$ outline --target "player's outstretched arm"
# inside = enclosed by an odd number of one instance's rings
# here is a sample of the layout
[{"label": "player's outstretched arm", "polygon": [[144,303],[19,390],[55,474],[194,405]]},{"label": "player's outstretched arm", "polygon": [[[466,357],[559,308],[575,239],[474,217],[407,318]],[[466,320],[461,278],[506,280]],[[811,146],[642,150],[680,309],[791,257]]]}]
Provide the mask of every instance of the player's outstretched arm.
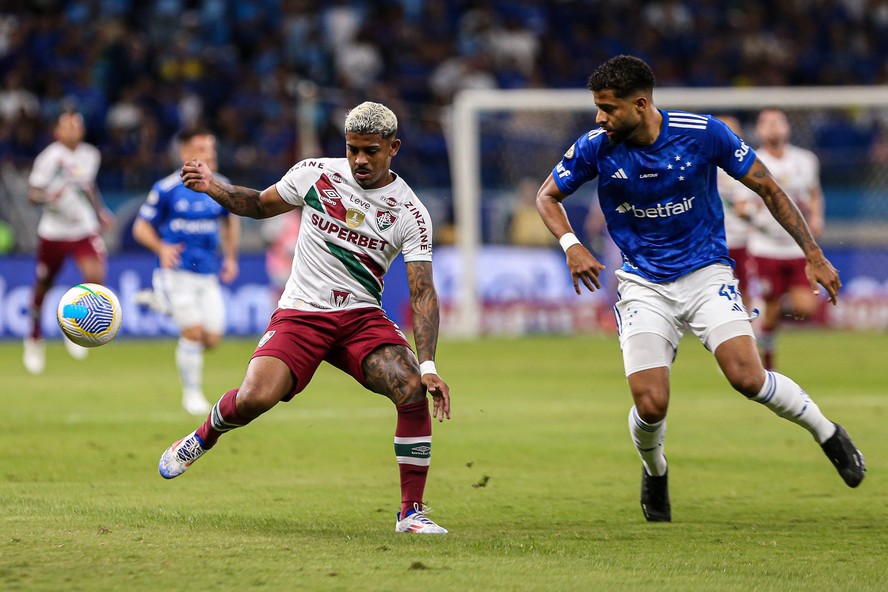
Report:
[{"label": "player's outstretched arm", "polygon": [[[413,321],[414,337],[418,359],[422,362],[434,362],[439,331],[440,313],[439,302],[433,281],[432,262],[410,262],[406,264]],[[439,420],[450,419],[450,401],[449,388],[435,370],[422,375],[421,379],[428,392],[433,398],[433,416]]]},{"label": "player's outstretched arm", "polygon": [[[561,202],[567,197],[560,190],[556,184],[551,173],[538,191],[536,202],[537,209],[545,224],[556,238],[565,246],[561,239],[567,235],[574,236],[566,213]],[[576,294],[581,294],[580,281],[584,284],[591,293],[600,288],[599,274],[606,268],[578,241],[576,241],[565,250],[567,264],[571,274]]]},{"label": "player's outstretched arm", "polygon": [[206,164],[198,160],[190,160],[185,162],[180,175],[186,187],[194,191],[205,193],[216,201],[230,212],[242,216],[258,219],[271,217],[295,209],[295,206],[283,200],[273,185],[262,191],[235,185],[223,182],[214,176]]},{"label": "player's outstretched arm", "polygon": [[802,250],[806,259],[806,274],[815,294],[821,293],[818,284],[826,289],[831,303],[836,304],[839,289],[842,285],[837,271],[823,254],[801,212],[776,181],[762,162],[757,157],[746,175],[739,180],[759,195],[771,214],[792,237]]}]

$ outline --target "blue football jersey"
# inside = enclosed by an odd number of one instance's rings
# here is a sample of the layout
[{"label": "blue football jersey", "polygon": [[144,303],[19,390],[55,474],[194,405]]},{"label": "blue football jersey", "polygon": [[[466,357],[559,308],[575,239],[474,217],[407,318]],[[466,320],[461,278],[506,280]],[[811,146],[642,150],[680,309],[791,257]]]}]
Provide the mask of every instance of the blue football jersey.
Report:
[{"label": "blue football jersey", "polygon": [[663,118],[660,134],[652,145],[642,147],[621,143],[611,144],[603,129],[592,130],[578,139],[568,150],[553,171],[554,180],[564,195],[572,194],[585,182],[598,178],[598,195],[610,235],[623,254],[623,270],[634,273],[654,282],[672,281],[692,271],[714,263],[734,264],[729,256],[725,238],[723,206],[716,188],[716,167],[720,167],[736,179],[744,176],[756,158],[754,151],[722,122],[708,115],[660,110]]},{"label": "blue football jersey", "polygon": [[220,268],[220,260],[217,251],[219,243],[219,224],[221,217],[231,214],[206,194],[193,191],[184,186],[178,171],[154,184],[145,203],[140,208],[138,216],[152,224],[160,237],[166,243],[183,245],[180,269],[205,274],[217,273]]}]

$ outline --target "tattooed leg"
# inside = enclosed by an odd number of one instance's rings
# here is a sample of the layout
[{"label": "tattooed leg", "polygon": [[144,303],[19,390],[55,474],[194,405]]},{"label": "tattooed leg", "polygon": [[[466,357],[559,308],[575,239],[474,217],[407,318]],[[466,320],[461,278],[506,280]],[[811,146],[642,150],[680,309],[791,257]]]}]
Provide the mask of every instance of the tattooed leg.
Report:
[{"label": "tattooed leg", "polygon": [[366,388],[374,392],[388,397],[396,406],[425,401],[426,397],[426,392],[420,378],[419,367],[416,357],[410,349],[401,345],[385,345],[378,348],[365,358],[363,365]]},{"label": "tattooed leg", "polygon": [[432,440],[432,423],[425,388],[420,378],[419,366],[415,356],[409,348],[399,345],[384,345],[373,352],[364,360],[365,386],[374,392],[387,396],[395,403],[398,415],[394,438],[394,450],[399,469],[401,492],[401,507],[399,521],[411,512],[421,511],[424,506],[424,491],[431,458]]}]

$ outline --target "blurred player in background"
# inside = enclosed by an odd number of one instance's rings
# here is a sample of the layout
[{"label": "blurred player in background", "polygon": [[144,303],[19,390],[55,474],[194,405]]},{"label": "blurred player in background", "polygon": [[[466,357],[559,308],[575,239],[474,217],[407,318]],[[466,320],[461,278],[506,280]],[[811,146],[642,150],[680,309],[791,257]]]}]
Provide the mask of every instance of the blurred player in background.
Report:
[{"label": "blurred player in background", "polygon": [[[174,444],[162,454],[158,470],[164,478],[175,478],[215,445],[221,434],[246,425],[281,401],[288,401],[305,388],[323,360],[353,376],[365,388],[390,398],[397,410],[394,446],[401,477],[401,506],[394,530],[436,535],[448,532],[426,517],[423,497],[430,460],[432,415],[442,421],[450,416],[449,386],[438,376],[434,363],[439,325],[439,304],[432,277],[432,227],[428,212],[402,178],[390,170],[391,161],[400,148],[395,113],[379,103],[364,102],[347,113],[344,126],[347,158],[311,158],[294,165],[279,182],[262,191],[231,185],[213,177],[210,169],[200,160],[187,161],[181,175],[187,187],[207,194],[234,214],[261,219],[304,208],[291,274],[278,306],[251,359],[241,386],[224,393],[203,425]],[[383,277],[397,254],[403,251],[406,264],[416,347],[421,365],[404,336],[381,308]],[[433,396],[433,415],[429,410],[427,392]]]},{"label": "blurred player in background", "polygon": [[578,294],[584,284],[591,292],[600,288],[601,264],[575,237],[561,202],[586,182],[599,178],[598,193],[610,233],[624,255],[623,267],[617,271],[619,300],[615,307],[626,376],[635,403],[629,414],[629,430],[643,464],[641,506],[647,521],[671,521],[667,462],[663,450],[670,393],[670,370],[685,328],[689,328],[714,355],[725,377],[738,392],[810,431],[848,486],[856,487],[865,476],[864,460],[843,428],[827,419],[810,397],[790,378],[764,369],[758,355],[749,316],[739,296],[724,235],[723,207],[715,186],[715,167],[720,167],[755,191],[805,253],[810,288],[818,292],[821,283],[835,304],[841,283],[837,272],[823,254],[800,213],[755,154],[738,136],[712,116],[656,109],[653,102],[654,76],[646,62],[630,56],[617,56],[595,70],[587,82],[599,111],[595,120],[600,127],[583,135],[570,147],[539,190],[538,205],[541,216],[561,244]]},{"label": "blurred player in background", "polygon": [[[65,112],[59,115],[54,128],[55,140],[36,157],[29,179],[28,200],[44,207],[37,229],[38,239],[35,280],[31,310],[31,331],[24,341],[23,363],[31,374],[41,374],[45,367],[45,352],[41,329],[41,312],[44,299],[67,258],[73,257],[83,282],[103,284],[105,280],[107,252],[100,231],[113,225],[113,216],[105,206],[96,184],[101,158],[98,148],[83,142],[85,127],[82,115],[75,112]],[[63,337],[68,352],[76,359],[85,359],[88,350]]]},{"label": "blurred player in background", "polygon": [[[738,281],[742,299],[747,309],[752,311],[752,296],[749,272],[750,265],[747,246],[750,227],[748,209],[755,206],[750,201],[758,199],[754,192],[720,168],[717,172],[717,189],[724,207],[725,236],[729,255],[734,261],[734,274]],[[739,137],[743,137],[740,122],[736,117],[725,115],[717,118]],[[806,281],[806,290],[810,291]],[[777,224],[773,217],[768,217]]]},{"label": "blurred player in background", "polygon": [[[203,392],[204,351],[220,344],[225,326],[224,305],[219,280],[229,284],[239,273],[237,256],[240,233],[240,221],[205,194],[193,191],[184,185],[178,171],[154,184],[133,225],[133,237],[158,256],[158,266],[153,275],[153,291],[143,291],[136,297],[138,301],[170,316],[175,320],[180,332],[175,358],[182,385],[182,407],[193,415],[205,415],[211,407]],[[216,170],[217,160],[214,135],[203,129],[195,129],[179,133],[178,144],[181,162],[199,158],[213,174]],[[220,234],[222,251],[221,267],[219,257]]]},{"label": "blurred player in background", "polygon": [[[810,289],[805,270],[805,254],[792,238],[773,218],[759,200],[750,201],[748,211],[752,222],[748,246],[757,286],[764,303],[764,309],[758,333],[759,350],[766,369],[772,369],[775,364],[776,334],[783,314],[785,298],[793,316],[799,319],[809,318],[817,312],[820,301]],[[790,126],[786,115],[781,109],[767,108],[759,113],[754,131],[761,144],[757,152],[759,158],[802,213],[814,237],[820,237],[824,226],[824,200],[819,177],[819,161],[814,152],[789,144]]]},{"label": "blurred player in background", "polygon": [[508,239],[511,244],[519,246],[538,247],[545,247],[550,248],[554,246],[554,241],[551,234],[540,219],[535,206],[535,202],[537,186],[535,178],[525,177],[518,182],[517,191],[512,204],[512,209],[507,229]]},{"label": "blurred player in background", "polygon": [[296,209],[286,214],[269,218],[264,220],[260,228],[261,234],[267,245],[266,250],[266,270],[271,287],[274,304],[278,302],[284,290],[292,270],[295,248],[301,224],[301,210]]}]

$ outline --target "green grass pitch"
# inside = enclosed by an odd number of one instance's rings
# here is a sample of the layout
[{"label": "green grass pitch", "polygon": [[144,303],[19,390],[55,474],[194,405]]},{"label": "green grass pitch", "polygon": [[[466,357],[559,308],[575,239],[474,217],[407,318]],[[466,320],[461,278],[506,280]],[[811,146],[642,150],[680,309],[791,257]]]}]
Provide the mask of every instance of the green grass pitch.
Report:
[{"label": "green grass pitch", "polygon": [[[70,360],[59,342],[49,343],[46,374],[35,378],[23,371],[20,342],[0,342],[0,590],[442,590],[823,591],[888,590],[888,445],[886,441],[886,338],[883,334],[797,331],[781,334],[780,369],[801,384],[832,419],[844,424],[866,456],[870,474],[857,490],[847,488],[807,432],[731,391],[709,354],[693,339],[685,338],[675,366],[667,442],[674,523],[645,524],[638,502],[640,464],[626,430],[629,395],[615,338],[610,336],[543,337],[441,343],[437,366],[452,388],[453,420],[434,429],[433,461],[426,495],[434,519],[452,531],[442,538],[393,533],[399,493],[392,443],[395,415],[388,400],[368,393],[330,366],[322,367],[307,390],[245,428],[229,434],[185,475],[170,482],[158,477],[156,466],[161,450],[199,424],[180,409],[172,341],[119,341],[93,351],[84,363]],[[206,358],[206,385],[213,398],[240,382],[254,342],[230,340]]]}]

